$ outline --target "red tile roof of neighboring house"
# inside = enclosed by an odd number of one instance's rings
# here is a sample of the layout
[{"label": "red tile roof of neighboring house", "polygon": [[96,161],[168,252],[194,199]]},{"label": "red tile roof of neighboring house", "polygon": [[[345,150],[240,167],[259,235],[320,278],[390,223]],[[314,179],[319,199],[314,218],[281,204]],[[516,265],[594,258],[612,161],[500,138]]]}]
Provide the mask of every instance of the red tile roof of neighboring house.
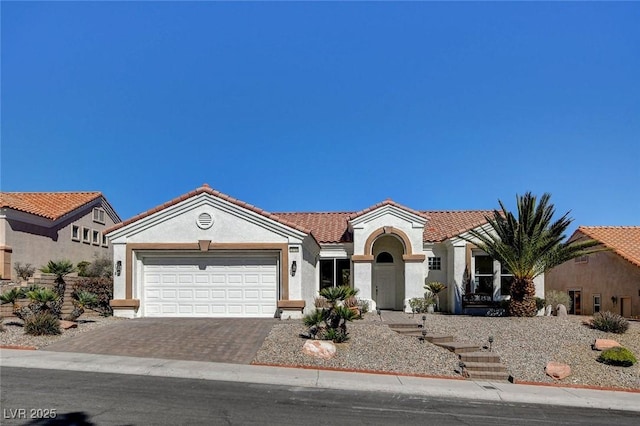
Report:
[{"label": "red tile roof of neighboring house", "polygon": [[161,205],[155,207],[117,224],[105,231],[105,233],[109,233],[167,208],[202,193],[208,193],[226,201],[254,212],[283,224],[291,228],[298,230],[307,234],[313,234],[311,229],[302,226],[296,223],[288,221],[257,207],[237,199],[213,189],[206,183],[200,187],[181,196],[175,198]]},{"label": "red tile roof of neighboring house", "polygon": [[640,226],[580,226],[577,231],[582,233],[592,239],[599,241],[625,259],[637,266],[640,266]]},{"label": "red tile roof of neighboring house", "polygon": [[56,220],[65,215],[89,203],[102,196],[101,192],[2,192],[0,195],[0,208],[7,208],[36,215],[47,219]]}]

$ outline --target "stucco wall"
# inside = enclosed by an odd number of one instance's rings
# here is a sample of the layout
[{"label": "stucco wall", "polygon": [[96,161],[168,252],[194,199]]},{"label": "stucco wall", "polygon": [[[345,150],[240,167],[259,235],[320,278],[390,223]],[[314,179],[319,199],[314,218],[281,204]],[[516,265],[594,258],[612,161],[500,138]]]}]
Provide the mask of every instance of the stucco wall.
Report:
[{"label": "stucco wall", "polygon": [[[58,260],[67,259],[76,264],[81,261],[92,261],[98,257],[111,257],[111,248],[102,246],[102,232],[115,224],[108,214],[105,215],[105,224],[94,222],[92,214],[94,208],[102,204],[93,204],[54,226],[50,228],[11,218],[0,218],[4,222],[5,236],[5,245],[12,247],[11,259],[12,269],[16,262],[23,264],[29,263],[38,268],[47,264],[49,260]],[[90,238],[94,230],[100,232],[99,244],[95,244],[72,240],[72,225],[79,226],[81,234],[83,226],[90,230]],[[47,221],[39,220],[44,225]],[[12,270],[12,276],[16,273]]]},{"label": "stucco wall", "polygon": [[[564,263],[548,272],[545,277],[545,285],[546,291],[555,290],[566,292],[570,289],[581,290],[582,308],[582,315],[593,315],[593,294],[601,294],[601,311],[609,311],[620,314],[622,307],[621,297],[627,297],[631,298],[631,311],[630,315],[635,316],[640,315],[640,267],[634,265],[612,252],[600,252],[588,256],[588,263],[578,263],[573,260]],[[617,303],[612,302],[612,297],[617,297]]]}]

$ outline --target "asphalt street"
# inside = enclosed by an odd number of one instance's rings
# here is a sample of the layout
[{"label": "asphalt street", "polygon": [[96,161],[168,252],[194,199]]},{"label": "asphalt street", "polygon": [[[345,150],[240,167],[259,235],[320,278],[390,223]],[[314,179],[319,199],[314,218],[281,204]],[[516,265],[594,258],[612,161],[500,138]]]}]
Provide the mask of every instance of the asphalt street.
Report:
[{"label": "asphalt street", "polygon": [[394,393],[333,389],[317,389],[302,387],[207,380],[41,369],[3,367],[0,376],[1,424],[6,425],[22,424],[33,425],[195,425],[251,425],[255,424],[302,425],[324,425],[344,423],[358,425],[423,425],[427,424],[448,425],[472,424],[477,425],[606,425],[637,425],[639,414],[635,412],[516,403],[508,403],[416,396]]}]

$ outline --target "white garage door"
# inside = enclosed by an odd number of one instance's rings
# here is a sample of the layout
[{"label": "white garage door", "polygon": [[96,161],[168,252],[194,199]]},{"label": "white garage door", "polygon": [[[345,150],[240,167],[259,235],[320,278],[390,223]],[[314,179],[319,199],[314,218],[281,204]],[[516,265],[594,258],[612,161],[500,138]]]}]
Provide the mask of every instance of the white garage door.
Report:
[{"label": "white garage door", "polygon": [[276,311],[277,297],[277,257],[230,257],[172,258],[156,257],[144,259],[144,311],[144,315],[150,317],[273,317]]}]

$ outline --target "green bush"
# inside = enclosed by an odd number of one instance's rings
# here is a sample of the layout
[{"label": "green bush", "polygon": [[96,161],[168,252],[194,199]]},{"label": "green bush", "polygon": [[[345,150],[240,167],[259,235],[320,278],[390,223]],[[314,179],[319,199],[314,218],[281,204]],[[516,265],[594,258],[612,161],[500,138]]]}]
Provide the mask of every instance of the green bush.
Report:
[{"label": "green bush", "polygon": [[48,335],[57,335],[61,334],[60,325],[60,320],[53,314],[47,311],[42,311],[25,318],[24,327],[25,333],[33,336]]},{"label": "green bush", "polygon": [[339,329],[330,328],[324,330],[321,337],[322,340],[330,340],[336,343],[340,343],[344,342],[348,340],[348,335]]},{"label": "green bush", "polygon": [[539,312],[542,308],[543,310],[546,306],[546,300],[538,297],[535,298],[536,302],[536,308]]},{"label": "green bush", "polygon": [[554,311],[555,311],[558,305],[563,304],[567,309],[568,313],[571,309],[572,305],[572,301],[568,293],[560,291],[553,290],[546,292],[545,297],[546,305],[551,305]]},{"label": "green bush", "polygon": [[598,361],[608,365],[628,367],[631,366],[637,362],[637,360],[633,353],[627,349],[623,347],[613,347],[602,352],[599,357]]},{"label": "green bush", "polygon": [[84,291],[92,293],[96,295],[98,299],[96,304],[91,306],[91,309],[96,311],[105,316],[109,316],[113,314],[113,311],[109,303],[113,296],[113,277],[88,277],[80,280],[73,286],[74,293],[77,294]]},{"label": "green bush", "polygon": [[368,301],[364,299],[358,299],[358,307],[360,311],[361,315],[363,315],[368,312],[369,312],[370,308],[370,305]]},{"label": "green bush", "polygon": [[591,323],[591,327],[602,331],[615,333],[620,334],[625,333],[629,327],[629,322],[625,318],[620,315],[607,311],[602,311],[604,312],[599,312],[593,315],[593,318]]},{"label": "green bush", "polygon": [[435,304],[433,298],[429,297],[420,297],[416,298],[409,299],[409,304],[413,312],[418,313],[425,313],[428,311],[428,307]]},{"label": "green bush", "polygon": [[34,275],[36,268],[29,263],[23,265],[19,262],[14,263],[14,271],[16,272],[16,276],[22,280],[27,281]]}]

